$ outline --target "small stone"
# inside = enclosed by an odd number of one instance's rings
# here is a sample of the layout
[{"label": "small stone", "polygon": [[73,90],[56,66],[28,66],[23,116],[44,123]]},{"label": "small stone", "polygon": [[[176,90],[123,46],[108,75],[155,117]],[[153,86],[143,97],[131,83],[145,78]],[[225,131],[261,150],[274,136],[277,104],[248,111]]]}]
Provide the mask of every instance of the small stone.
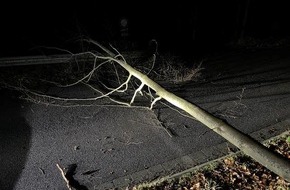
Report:
[{"label": "small stone", "polygon": [[80,149],[80,147],[78,146],[74,146],[74,149],[75,151]]}]

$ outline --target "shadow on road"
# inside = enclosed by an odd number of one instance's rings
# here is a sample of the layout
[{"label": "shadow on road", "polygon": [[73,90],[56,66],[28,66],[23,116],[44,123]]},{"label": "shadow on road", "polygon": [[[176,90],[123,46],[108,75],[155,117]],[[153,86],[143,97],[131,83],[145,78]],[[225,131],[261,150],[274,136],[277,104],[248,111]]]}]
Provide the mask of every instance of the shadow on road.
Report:
[{"label": "shadow on road", "polygon": [[21,112],[21,105],[16,93],[12,91],[4,89],[0,89],[0,172],[0,189],[13,189],[25,165],[26,160],[30,145],[31,134],[31,130]]}]

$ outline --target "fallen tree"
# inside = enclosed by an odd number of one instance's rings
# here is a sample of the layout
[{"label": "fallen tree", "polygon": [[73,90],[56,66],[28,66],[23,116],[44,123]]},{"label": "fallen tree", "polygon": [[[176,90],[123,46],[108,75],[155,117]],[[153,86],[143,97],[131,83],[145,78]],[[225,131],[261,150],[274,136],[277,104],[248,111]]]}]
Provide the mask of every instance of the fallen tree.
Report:
[{"label": "fallen tree", "polygon": [[95,43],[109,55],[107,56],[95,56],[99,59],[109,60],[117,63],[129,72],[128,80],[133,76],[140,80],[141,84],[135,92],[131,102],[132,103],[137,92],[141,90],[145,85],[154,90],[157,96],[152,102],[151,107],[159,100],[163,99],[167,101],[173,105],[183,110],[188,113],[197,120],[221,136],[234,145],[246,154],[254,159],[263,165],[270,170],[289,181],[290,181],[290,162],[279,155],[271,151],[267,148],[254,139],[231,126],[225,122],[215,117],[209,113],[195,105],[169,92],[152,80],[142,73],[138,71],[125,62],[127,61],[117,58],[122,55],[116,55],[96,42]]}]

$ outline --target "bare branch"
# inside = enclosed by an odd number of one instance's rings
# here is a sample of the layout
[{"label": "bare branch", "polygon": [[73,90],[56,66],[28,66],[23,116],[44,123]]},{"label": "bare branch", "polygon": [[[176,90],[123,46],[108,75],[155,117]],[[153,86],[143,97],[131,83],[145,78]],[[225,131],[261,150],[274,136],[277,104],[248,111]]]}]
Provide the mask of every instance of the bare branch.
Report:
[{"label": "bare branch", "polygon": [[70,183],[66,176],[65,172],[64,171],[59,165],[60,164],[56,164],[57,167],[60,171],[62,176],[66,183],[67,187],[69,190],[73,190],[69,183]]},{"label": "bare branch", "polygon": [[156,102],[162,99],[162,97],[159,97],[155,98],[151,104],[150,109],[151,111],[153,107]]},{"label": "bare branch", "polygon": [[135,91],[130,103],[130,105],[134,102],[135,96],[136,98],[137,93],[141,91],[145,84],[143,83],[141,83],[141,84]]},{"label": "bare branch", "polygon": [[[111,101],[116,103],[119,104],[127,106],[129,106],[131,105],[125,102],[118,101],[108,96],[106,97],[109,98]],[[102,92],[95,88],[93,86],[86,83],[83,83],[95,91],[101,93],[103,96],[104,94]]]}]

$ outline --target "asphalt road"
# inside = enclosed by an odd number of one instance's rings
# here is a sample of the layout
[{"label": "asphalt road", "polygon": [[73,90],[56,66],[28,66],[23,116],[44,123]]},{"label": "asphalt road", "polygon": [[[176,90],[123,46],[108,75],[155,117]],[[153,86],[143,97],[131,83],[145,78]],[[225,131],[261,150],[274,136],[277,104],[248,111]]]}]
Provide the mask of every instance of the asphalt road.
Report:
[{"label": "asphalt road", "polygon": [[[2,89],[0,93],[0,164],[0,189],[55,189],[59,190],[67,189],[66,184],[56,164],[67,170],[72,169],[74,174],[75,184],[80,189],[102,189],[123,186],[127,184],[133,184],[152,179],[186,169],[210,160],[228,153],[228,145],[224,139],[192,119],[186,118],[161,104],[156,105],[159,109],[154,111],[144,108],[134,108],[99,106],[94,105],[66,107],[62,106],[52,106],[27,102],[19,99],[17,93]],[[265,131],[258,138],[260,140],[286,129],[278,124],[288,119],[290,115],[290,56],[289,49],[279,50],[275,49],[258,52],[245,52],[228,54],[224,56],[209,58],[204,65],[204,79],[198,82],[181,85],[174,85],[161,84],[178,95],[198,105],[214,115],[223,119],[246,134],[252,134],[258,131]],[[84,92],[77,88],[68,89],[77,95]],[[269,130],[269,126],[274,126]]]}]

